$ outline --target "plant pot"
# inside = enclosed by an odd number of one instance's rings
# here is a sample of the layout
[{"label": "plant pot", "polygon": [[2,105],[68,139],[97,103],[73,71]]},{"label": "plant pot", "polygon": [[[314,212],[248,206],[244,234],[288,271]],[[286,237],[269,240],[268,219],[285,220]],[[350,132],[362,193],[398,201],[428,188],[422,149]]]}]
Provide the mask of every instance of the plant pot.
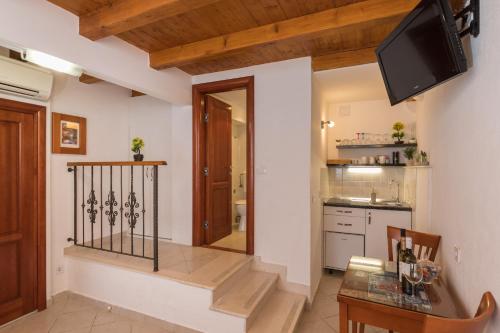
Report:
[{"label": "plant pot", "polygon": [[407,166],[414,166],[416,164],[414,160],[412,158],[411,160],[407,160]]},{"label": "plant pot", "polygon": [[144,157],[144,155],[142,154],[134,154],[133,157],[134,157],[134,161],[143,161]]},{"label": "plant pot", "polygon": [[395,144],[404,144],[404,141],[400,140],[396,141],[395,140]]}]

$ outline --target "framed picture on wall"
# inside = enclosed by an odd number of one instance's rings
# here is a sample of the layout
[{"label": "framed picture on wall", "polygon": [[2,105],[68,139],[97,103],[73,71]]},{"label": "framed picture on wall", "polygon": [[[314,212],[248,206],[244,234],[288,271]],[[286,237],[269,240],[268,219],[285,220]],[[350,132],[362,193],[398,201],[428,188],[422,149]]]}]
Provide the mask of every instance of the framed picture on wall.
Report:
[{"label": "framed picture on wall", "polygon": [[70,115],[52,112],[52,152],[56,154],[75,154],[86,155],[86,118]]}]

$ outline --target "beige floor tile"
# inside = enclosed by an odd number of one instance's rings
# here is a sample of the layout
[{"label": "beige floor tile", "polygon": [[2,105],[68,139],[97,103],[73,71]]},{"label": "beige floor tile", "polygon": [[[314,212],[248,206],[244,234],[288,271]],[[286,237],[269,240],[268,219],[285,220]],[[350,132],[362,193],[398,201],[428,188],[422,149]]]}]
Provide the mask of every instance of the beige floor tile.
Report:
[{"label": "beige floor tile", "polygon": [[56,320],[49,332],[52,333],[63,333],[67,332],[71,330],[81,329],[91,327],[96,316],[97,312],[91,308],[82,310],[66,313],[61,314]]},{"label": "beige floor tile", "polygon": [[242,231],[244,232],[239,231],[237,226],[233,228],[232,233],[229,235],[223,238],[212,244],[210,245],[221,247],[233,249],[235,250],[246,251],[246,232]]},{"label": "beige floor tile", "polygon": [[[161,241],[159,244],[159,271],[156,275],[175,280],[179,282],[211,289],[223,282],[227,275],[231,273],[231,269],[243,264],[248,260],[247,255],[206,248],[189,246]],[[152,260],[128,256],[75,246],[72,246],[65,249],[65,255],[83,258],[127,268],[143,272],[152,272]],[[130,253],[130,237],[124,234],[124,252]],[[146,255],[151,255],[152,242],[146,239]],[[142,239],[139,240],[135,239],[134,244],[134,248],[142,250]],[[103,243],[105,248],[109,247],[109,237],[103,239]],[[114,244],[119,244],[119,235],[114,235]],[[222,274],[225,268],[227,274]],[[71,305],[74,307],[78,306],[73,304]]]},{"label": "beige floor tile", "polygon": [[100,325],[93,326],[90,332],[93,333],[131,333],[132,331],[132,323],[128,321],[119,321],[121,322],[117,322]]},{"label": "beige floor tile", "polygon": [[320,320],[319,321],[302,323],[298,326],[297,333],[337,333],[337,330],[335,330],[324,322],[324,321]]},{"label": "beige floor tile", "polygon": [[[330,317],[324,319],[324,323],[325,321],[329,326],[337,331],[339,330],[339,316],[337,315]],[[365,333],[367,333],[366,331]]]},{"label": "beige floor tile", "polygon": [[169,329],[162,327],[150,324],[144,323],[134,323],[132,326],[132,333],[172,333],[174,328],[173,326]]}]

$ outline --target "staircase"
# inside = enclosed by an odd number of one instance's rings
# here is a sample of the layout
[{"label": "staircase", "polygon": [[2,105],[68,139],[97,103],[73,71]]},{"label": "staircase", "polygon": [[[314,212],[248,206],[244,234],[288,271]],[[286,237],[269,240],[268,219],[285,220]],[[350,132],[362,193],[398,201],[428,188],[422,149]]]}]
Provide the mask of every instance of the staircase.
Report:
[{"label": "staircase", "polygon": [[[306,291],[286,281],[286,269],[282,266],[263,263],[256,257],[211,249],[197,248],[169,243],[160,243],[160,266],[158,272],[152,272],[149,260],[114,254],[79,246],[72,246],[65,249],[68,275],[68,291],[118,306],[203,332],[215,333],[288,333],[294,332],[306,302],[306,295],[285,291],[290,290]],[[123,286],[133,286],[124,293]],[[178,261],[189,256],[190,261]]]},{"label": "staircase", "polygon": [[279,274],[260,271],[252,269],[253,258],[249,260],[213,290],[213,303],[210,310],[224,313],[228,315],[239,317],[245,320],[246,326],[246,332],[261,333],[289,333],[294,332],[304,307],[306,299],[304,295],[297,294],[277,289],[279,277]]}]

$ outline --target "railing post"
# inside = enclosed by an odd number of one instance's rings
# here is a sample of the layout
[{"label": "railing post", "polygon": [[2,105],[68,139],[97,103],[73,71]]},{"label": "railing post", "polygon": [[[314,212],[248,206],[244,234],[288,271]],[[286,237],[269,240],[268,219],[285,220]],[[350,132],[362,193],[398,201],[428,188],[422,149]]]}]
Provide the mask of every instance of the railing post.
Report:
[{"label": "railing post", "polygon": [[154,172],[153,179],[153,228],[153,249],[154,271],[157,272],[158,270],[159,262],[158,253],[158,167],[156,164],[153,168]]},{"label": "railing post", "polygon": [[73,242],[75,246],[77,243],[77,166],[74,166],[73,169],[74,175],[73,179],[74,187],[73,191],[74,199],[74,229]]}]

